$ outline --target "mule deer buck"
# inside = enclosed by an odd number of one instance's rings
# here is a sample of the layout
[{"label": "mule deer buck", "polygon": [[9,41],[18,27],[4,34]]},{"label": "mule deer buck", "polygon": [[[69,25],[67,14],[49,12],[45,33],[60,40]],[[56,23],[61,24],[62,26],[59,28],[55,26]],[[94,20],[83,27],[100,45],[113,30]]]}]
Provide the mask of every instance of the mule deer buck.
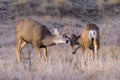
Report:
[{"label": "mule deer buck", "polygon": [[68,35],[63,35],[70,40],[72,48],[76,50],[73,51],[73,54],[76,53],[77,49],[79,49],[80,46],[81,48],[81,50],[83,55],[82,56],[84,55],[86,49],[87,56],[88,54],[88,59],[90,59],[91,55],[93,60],[93,58],[97,59],[98,52],[99,46],[99,29],[95,24],[91,23],[89,24],[87,24],[87,25],[83,30],[81,34],[82,35],[77,36],[74,34],[71,35],[71,37],[66,36]]},{"label": "mule deer buck", "polygon": [[18,62],[21,62],[21,50],[29,43],[33,44],[33,45],[35,49],[38,54],[38,57],[41,58],[41,53],[39,48],[44,48],[44,54],[46,60],[47,58],[47,51],[46,47],[49,46],[50,46],[62,43],[66,43],[69,41],[66,39],[62,37],[64,36],[60,36],[57,30],[58,29],[54,29],[54,35],[48,30],[46,26],[42,25],[39,23],[33,20],[29,19],[23,19],[23,20],[18,23],[20,24],[18,24],[16,29],[17,35],[17,39],[18,43],[16,49],[17,56]]}]

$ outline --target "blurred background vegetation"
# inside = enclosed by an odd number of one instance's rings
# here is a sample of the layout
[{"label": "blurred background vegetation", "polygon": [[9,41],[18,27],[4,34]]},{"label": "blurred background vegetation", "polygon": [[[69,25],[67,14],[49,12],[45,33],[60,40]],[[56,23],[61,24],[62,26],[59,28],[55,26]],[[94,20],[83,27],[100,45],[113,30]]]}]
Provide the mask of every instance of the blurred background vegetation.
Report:
[{"label": "blurred background vegetation", "polygon": [[79,18],[84,19],[86,18],[86,20],[89,18],[93,19],[91,20],[96,20],[97,18],[101,18],[105,16],[115,16],[120,14],[120,0],[1,0],[0,3],[0,17],[6,17],[4,18],[9,17],[14,18],[18,16],[27,16],[32,15],[39,16],[44,15],[57,16],[62,17],[67,16]]}]

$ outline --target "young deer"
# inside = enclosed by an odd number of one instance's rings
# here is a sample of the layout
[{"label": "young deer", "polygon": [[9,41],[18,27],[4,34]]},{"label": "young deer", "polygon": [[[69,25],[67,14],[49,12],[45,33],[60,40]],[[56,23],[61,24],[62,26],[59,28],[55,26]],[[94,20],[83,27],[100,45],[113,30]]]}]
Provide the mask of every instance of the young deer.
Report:
[{"label": "young deer", "polygon": [[49,46],[50,46],[62,43],[66,43],[69,41],[66,39],[62,37],[64,36],[60,36],[57,30],[58,29],[54,29],[54,35],[48,30],[46,26],[42,25],[35,21],[30,19],[23,19],[17,26],[16,30],[17,34],[17,39],[18,43],[16,49],[17,54],[18,62],[21,62],[21,50],[29,43],[33,44],[33,45],[35,49],[38,54],[39,58],[41,58],[41,53],[39,48],[44,48],[44,54],[46,60],[47,58],[47,51],[46,47]]},{"label": "young deer", "polygon": [[69,37],[65,35],[64,36],[70,40],[72,48],[76,50],[73,51],[73,54],[76,53],[77,50],[80,46],[82,51],[83,56],[85,52],[85,49],[88,55],[88,57],[89,59],[92,55],[92,58],[98,59],[97,58],[99,46],[99,29],[95,24],[91,23],[89,24],[87,24],[87,25],[83,30],[80,36],[77,36],[74,34],[73,33],[71,37]]}]

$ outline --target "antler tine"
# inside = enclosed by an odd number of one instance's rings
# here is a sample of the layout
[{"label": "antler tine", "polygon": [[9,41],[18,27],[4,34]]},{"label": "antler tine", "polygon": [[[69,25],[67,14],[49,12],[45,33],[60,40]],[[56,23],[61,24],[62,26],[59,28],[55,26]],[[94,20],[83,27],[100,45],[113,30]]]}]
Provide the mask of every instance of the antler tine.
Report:
[{"label": "antler tine", "polygon": [[72,26],[65,25],[64,28],[60,33],[61,34],[65,33],[63,32],[65,31],[72,28],[70,27]]}]

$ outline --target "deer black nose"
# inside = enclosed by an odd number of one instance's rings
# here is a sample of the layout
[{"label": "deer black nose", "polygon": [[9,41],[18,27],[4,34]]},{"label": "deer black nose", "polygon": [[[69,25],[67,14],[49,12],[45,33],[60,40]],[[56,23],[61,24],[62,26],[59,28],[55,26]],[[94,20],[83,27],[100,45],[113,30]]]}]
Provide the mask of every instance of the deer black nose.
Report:
[{"label": "deer black nose", "polygon": [[70,40],[66,40],[66,43],[70,42],[68,41]]},{"label": "deer black nose", "polygon": [[63,37],[66,38],[66,35],[64,33]]}]

